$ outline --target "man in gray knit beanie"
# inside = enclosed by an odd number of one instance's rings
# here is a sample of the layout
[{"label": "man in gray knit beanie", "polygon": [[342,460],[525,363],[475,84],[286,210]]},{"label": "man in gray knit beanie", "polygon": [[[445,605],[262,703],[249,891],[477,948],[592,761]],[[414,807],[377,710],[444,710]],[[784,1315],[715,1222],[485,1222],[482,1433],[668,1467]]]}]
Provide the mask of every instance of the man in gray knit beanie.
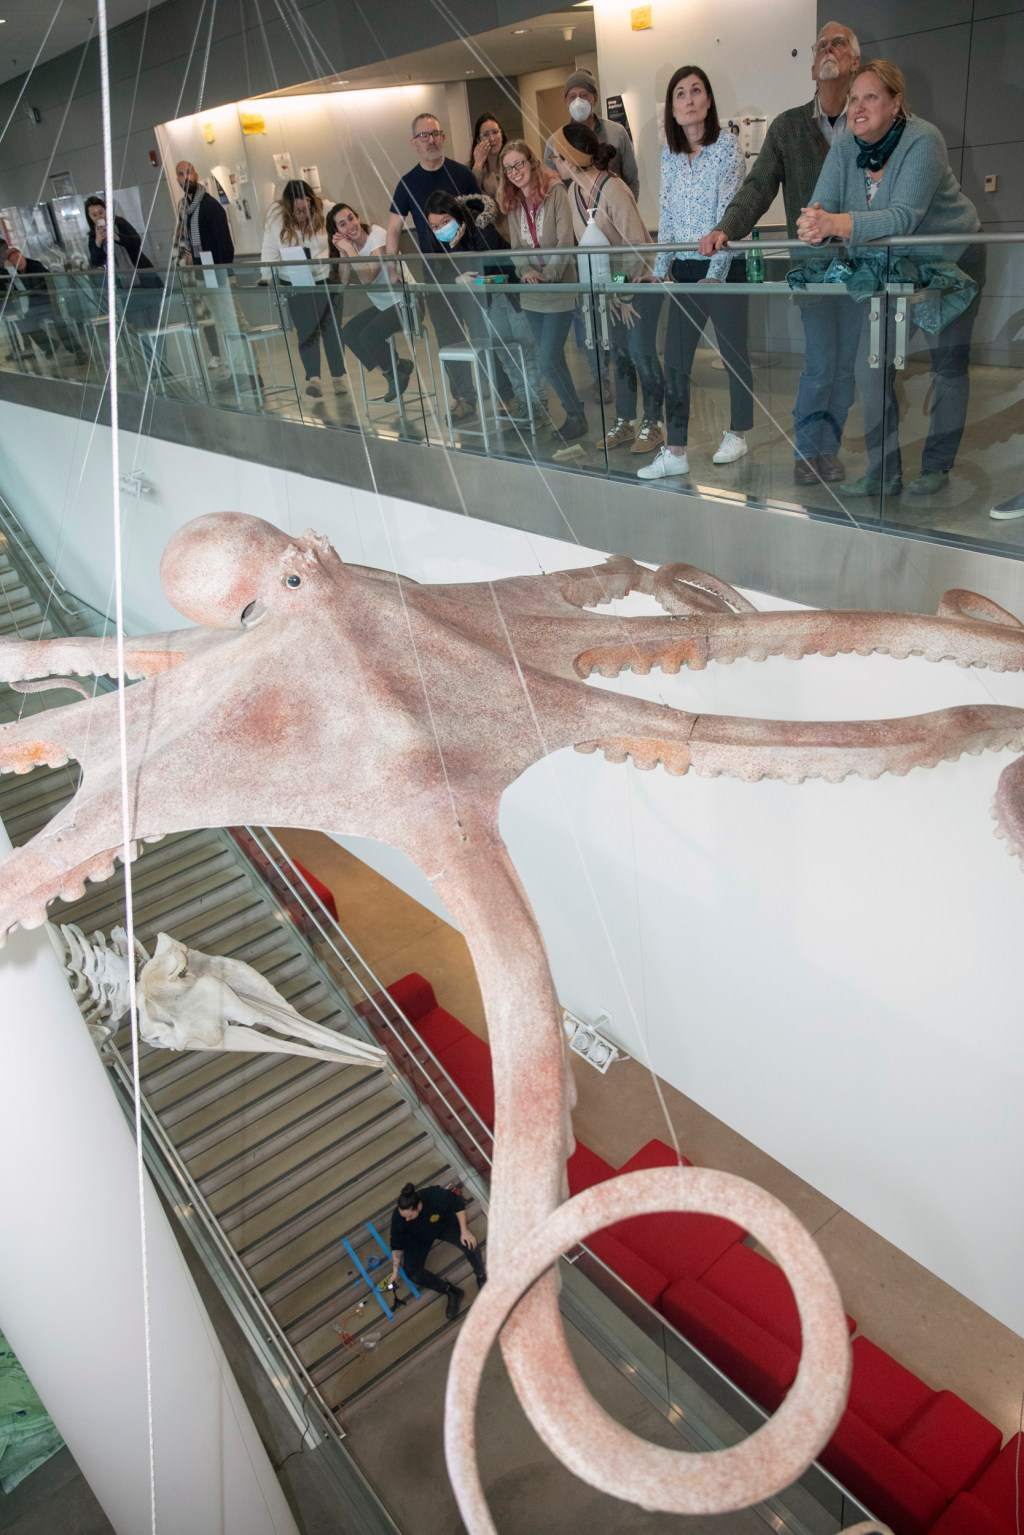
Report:
[{"label": "man in gray knit beanie", "polygon": [[[635,199],[639,197],[639,175],[632,142],[625,128],[620,125],[597,116],[595,110],[598,100],[598,85],[592,73],[584,68],[573,72],[567,79],[564,91],[567,110],[571,121],[590,127],[600,142],[612,145],[616,154],[609,167],[611,171],[621,176],[629,187]],[[552,142],[549,137],[544,154],[544,163],[551,169],[555,169],[552,151]]]}]

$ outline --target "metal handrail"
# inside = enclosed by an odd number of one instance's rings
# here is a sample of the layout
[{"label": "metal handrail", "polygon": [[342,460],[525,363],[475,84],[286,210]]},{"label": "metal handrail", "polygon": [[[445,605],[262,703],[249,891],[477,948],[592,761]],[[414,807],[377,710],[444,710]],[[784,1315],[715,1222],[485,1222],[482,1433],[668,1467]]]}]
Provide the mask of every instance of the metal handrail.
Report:
[{"label": "metal handrail", "polygon": [[[358,951],[338,922],[321,905],[294,862],[270,829],[248,827],[244,828],[274,865],[289,891],[299,902],[309,919],[358,989],[367,1005],[371,1007],[399,1045],[404,1043],[378,999],[387,994],[387,989]],[[489,1128],[453,1081],[441,1063],[396,1002],[389,997],[389,1003],[433,1066],[440,1073],[448,1087],[476,1121],[476,1126],[467,1124],[458,1109],[441,1093],[444,1105],[489,1168],[492,1161],[493,1138]],[[347,955],[352,955],[378,989],[371,994],[356,973]],[[435,1091],[442,1085],[428,1075],[426,1066],[413,1056],[413,1062]],[[260,841],[261,834],[272,843],[280,861],[276,860]],[[478,1194],[485,1210],[487,1206],[486,1190],[478,1189]],[[334,940],[335,932],[349,952],[344,954]],[[359,1014],[346,1003],[358,1025],[363,1022]],[[440,1133],[447,1139],[447,1133],[441,1128]]]},{"label": "metal handrail", "polygon": [[[144,1128],[143,1153],[149,1172],[171,1197],[171,1203],[181,1223],[197,1246],[193,1213],[200,1220],[206,1242],[205,1259],[212,1253],[216,1256],[218,1287],[254,1350],[265,1363],[295,1426],[314,1449],[325,1435],[315,1433],[305,1406],[312,1396],[324,1416],[341,1438],[344,1432],[297,1353],[292,1348],[276,1319],[227,1239],[217,1219],[144,1094],[139,1107]],[[112,1040],[108,1040],[101,1051],[122,1091],[122,1106],[129,1119],[133,1115],[134,1085],[132,1067]]]}]

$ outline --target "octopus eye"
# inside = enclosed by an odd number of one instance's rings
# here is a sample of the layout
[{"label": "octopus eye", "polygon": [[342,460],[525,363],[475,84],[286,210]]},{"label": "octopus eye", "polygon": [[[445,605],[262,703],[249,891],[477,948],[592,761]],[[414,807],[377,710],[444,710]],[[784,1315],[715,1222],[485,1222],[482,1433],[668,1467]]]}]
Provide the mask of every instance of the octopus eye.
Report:
[{"label": "octopus eye", "polygon": [[291,589],[295,589],[301,586],[302,582],[300,576],[294,573],[286,576],[284,584]]}]

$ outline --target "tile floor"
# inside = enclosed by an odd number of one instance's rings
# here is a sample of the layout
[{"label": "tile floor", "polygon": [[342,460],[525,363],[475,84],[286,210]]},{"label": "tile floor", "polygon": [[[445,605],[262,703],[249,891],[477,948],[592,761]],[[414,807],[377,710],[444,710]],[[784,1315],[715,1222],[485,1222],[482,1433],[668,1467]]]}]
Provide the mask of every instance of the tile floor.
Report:
[{"label": "tile floor", "polygon": [[[847,1308],[865,1333],[934,1387],[953,1389],[1010,1435],[1018,1426],[1024,1388],[1024,1340],[668,1084],[660,1085],[680,1145],[692,1160],[749,1178],[782,1199],[812,1231],[834,1270]],[[483,1038],[487,1025],[466,944],[455,930],[321,833],[289,831],[277,833],[289,852],[329,886],[336,898],[341,926],[384,985],[415,969],[430,978],[440,1002]],[[669,1138],[652,1075],[636,1061],[617,1063],[606,1078],[573,1057],[578,1095],[574,1124],[577,1136],[616,1167],[650,1137]]]}]

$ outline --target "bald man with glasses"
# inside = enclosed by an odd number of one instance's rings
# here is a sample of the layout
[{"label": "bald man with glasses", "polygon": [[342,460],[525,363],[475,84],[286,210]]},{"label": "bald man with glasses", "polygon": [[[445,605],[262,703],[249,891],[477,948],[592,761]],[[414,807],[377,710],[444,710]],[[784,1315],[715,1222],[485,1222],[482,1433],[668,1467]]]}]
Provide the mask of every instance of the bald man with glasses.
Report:
[{"label": "bald man with glasses", "polygon": [[[435,115],[424,113],[414,118],[411,127],[411,142],[418,164],[402,176],[395,190],[388,219],[386,253],[389,258],[397,256],[402,232],[407,220],[411,215],[420,251],[433,253],[437,249],[426,211],[427,201],[432,193],[439,190],[457,197],[481,193],[476,177],[468,167],[445,156],[445,132]],[[442,347],[463,342],[464,336],[445,293],[427,295],[427,303],[438,344]],[[472,373],[467,363],[447,364],[447,373],[453,397],[452,416],[457,422],[474,413],[477,407],[472,397]],[[429,281],[432,275],[431,264],[424,263],[423,279]]]},{"label": "bald man with glasses", "polygon": [[[700,241],[700,255],[711,256],[733,240],[745,238],[767,211],[780,189],[783,193],[788,237],[797,239],[797,220],[810,201],[828,149],[847,130],[846,105],[851,83],[860,65],[860,44],[850,27],[831,21],[821,28],[813,48],[811,74],[817,90],[811,102],[784,112],[772,120],[754,165],[722,216],[718,226]],[[861,310],[837,288],[836,297],[802,296],[799,308],[805,331],[805,364],[794,409],[795,441],[794,480],[798,486],[840,481],[845,477],[838,454],[847,415],[855,394],[854,370],[862,319]]]}]

